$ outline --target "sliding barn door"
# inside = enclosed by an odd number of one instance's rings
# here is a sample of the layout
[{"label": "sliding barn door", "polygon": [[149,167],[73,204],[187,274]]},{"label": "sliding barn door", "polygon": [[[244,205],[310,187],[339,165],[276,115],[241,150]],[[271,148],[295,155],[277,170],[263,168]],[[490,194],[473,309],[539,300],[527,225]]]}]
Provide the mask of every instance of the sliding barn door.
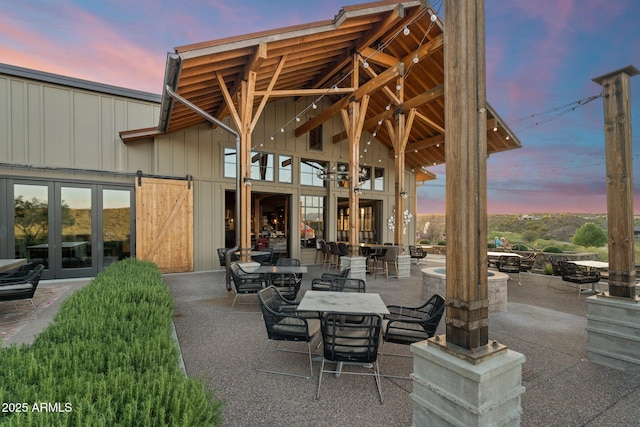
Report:
[{"label": "sliding barn door", "polygon": [[173,180],[141,177],[136,179],[136,255],[138,259],[151,261],[157,264],[162,273],[193,271],[193,182],[185,180]]}]

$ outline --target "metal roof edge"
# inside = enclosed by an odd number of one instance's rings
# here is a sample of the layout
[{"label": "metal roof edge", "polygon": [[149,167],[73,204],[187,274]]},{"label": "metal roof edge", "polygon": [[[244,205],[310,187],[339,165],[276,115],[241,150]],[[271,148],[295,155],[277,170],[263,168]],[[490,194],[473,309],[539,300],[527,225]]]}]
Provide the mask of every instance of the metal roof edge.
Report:
[{"label": "metal roof edge", "polygon": [[101,83],[70,77],[12,65],[0,63],[0,74],[60,85],[74,88],[81,89],[117,96],[157,103],[161,103],[161,95]]}]

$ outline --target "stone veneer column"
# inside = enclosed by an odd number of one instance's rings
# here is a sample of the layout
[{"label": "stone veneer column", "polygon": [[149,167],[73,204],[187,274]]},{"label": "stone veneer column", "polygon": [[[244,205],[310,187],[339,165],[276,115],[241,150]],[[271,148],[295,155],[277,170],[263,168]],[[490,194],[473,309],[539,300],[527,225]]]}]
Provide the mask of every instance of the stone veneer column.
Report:
[{"label": "stone veneer column", "polygon": [[359,279],[366,280],[366,257],[354,256],[342,256],[340,259],[342,269],[350,267],[349,277]]}]

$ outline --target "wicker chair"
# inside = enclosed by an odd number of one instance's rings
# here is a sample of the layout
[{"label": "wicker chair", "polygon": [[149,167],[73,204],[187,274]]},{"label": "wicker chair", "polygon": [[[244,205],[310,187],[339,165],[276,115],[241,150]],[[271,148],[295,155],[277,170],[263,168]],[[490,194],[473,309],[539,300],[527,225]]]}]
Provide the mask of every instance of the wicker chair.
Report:
[{"label": "wicker chair", "polygon": [[233,308],[239,295],[255,294],[259,291],[264,288],[265,280],[262,274],[251,273],[244,270],[238,261],[230,264],[230,269],[235,295],[232,307]]},{"label": "wicker chair", "polygon": [[313,290],[326,291],[330,291],[332,281],[336,278],[344,277],[348,277],[350,271],[350,267],[343,269],[339,274],[325,273],[322,274],[321,277],[312,279],[311,288]]},{"label": "wicker chair", "polygon": [[[382,364],[382,355],[384,355],[384,347],[387,342],[406,345],[425,340],[434,336],[444,313],[445,305],[445,300],[440,294],[434,294],[422,306],[412,307],[393,305],[386,306],[391,314],[385,315],[382,326],[383,342],[383,346],[381,352],[380,364]],[[397,356],[412,357],[397,354],[388,354],[392,356]],[[397,378],[410,379],[409,377],[399,377]]]},{"label": "wicker chair", "polygon": [[320,330],[320,319],[311,317],[305,317],[296,313],[294,309],[298,306],[291,303],[285,299],[275,287],[270,286],[258,292],[258,297],[268,337],[259,361],[264,361],[264,356],[270,342],[288,341],[301,342],[306,342],[309,365],[309,371],[308,375],[304,375],[268,369],[256,368],[257,371],[290,376],[300,377],[309,379],[313,377],[313,373],[311,347],[311,343]]},{"label": "wicker chair", "polygon": [[[28,267],[15,269],[8,274],[0,278],[0,301],[13,301],[15,306],[15,300],[28,299],[35,309],[36,307],[33,301],[33,297],[37,288],[45,266],[40,263],[33,268],[33,264],[29,264]],[[28,271],[26,271],[27,268],[32,268]]]},{"label": "wicker chair", "polygon": [[[290,301],[294,301],[296,299],[302,283],[302,274],[292,273],[271,273],[267,279],[267,283],[276,287],[285,298]],[[301,264],[299,259],[291,258],[279,258],[275,264],[279,266],[300,266]]]},{"label": "wicker chair", "polygon": [[419,265],[423,259],[427,256],[427,253],[421,247],[410,245],[409,248],[410,257],[412,260],[416,260],[416,265]]},{"label": "wicker chair", "polygon": [[[365,375],[374,376],[381,404],[383,402],[380,377],[377,358],[382,319],[380,315],[367,313],[352,313],[361,317],[364,321],[357,323],[350,323],[344,322],[344,313],[329,312],[321,320],[323,355],[316,397],[319,398],[323,373],[329,373],[351,375]],[[373,373],[346,371],[342,368],[343,364],[365,366],[373,367]],[[332,362],[337,364],[336,370],[325,370],[325,362]]]}]

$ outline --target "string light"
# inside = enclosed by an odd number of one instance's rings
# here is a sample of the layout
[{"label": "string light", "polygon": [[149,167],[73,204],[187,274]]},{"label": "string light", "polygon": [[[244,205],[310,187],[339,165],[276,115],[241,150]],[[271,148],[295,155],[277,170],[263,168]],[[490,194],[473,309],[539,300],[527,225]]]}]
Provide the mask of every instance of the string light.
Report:
[{"label": "string light", "polygon": [[406,24],[403,29],[403,33],[406,37],[407,36],[410,34],[410,31]]}]

